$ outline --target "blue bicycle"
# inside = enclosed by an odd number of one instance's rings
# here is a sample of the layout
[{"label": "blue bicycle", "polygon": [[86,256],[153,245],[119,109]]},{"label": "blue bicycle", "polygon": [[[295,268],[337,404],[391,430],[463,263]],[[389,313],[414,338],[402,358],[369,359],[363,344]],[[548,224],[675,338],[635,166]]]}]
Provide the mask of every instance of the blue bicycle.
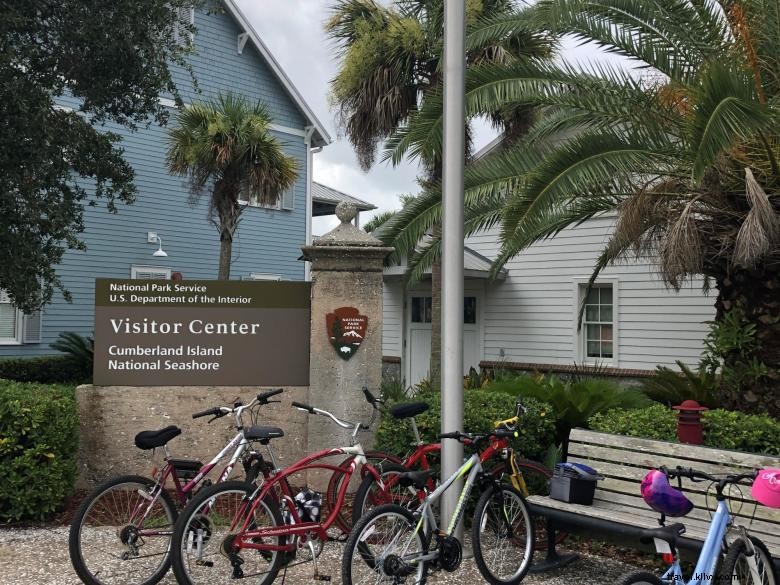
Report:
[{"label": "blue bicycle", "polygon": [[[660,577],[645,571],[632,572],[623,578],[620,585],[667,585],[671,583],[683,585],[700,585],[715,583],[732,583],[758,585],[777,585],[777,578],[770,553],[762,542],[749,534],[744,527],[734,525],[724,493],[725,487],[756,479],[757,471],[742,474],[717,477],[707,473],[677,466],[673,471],[662,467],[649,473],[642,482],[642,495],[646,503],[653,509],[661,513],[661,524],[667,516],[676,517],[687,515],[694,506],[681,491],[671,486],[669,481],[678,478],[686,478],[692,481],[712,481],[716,491],[717,508],[711,519],[710,526],[691,579],[686,581],[683,574],[676,542],[685,532],[685,525],[677,523],[643,531],[640,540],[645,543],[655,542],[656,549],[669,564],[668,570]],[[736,536],[728,543],[727,534]]]}]

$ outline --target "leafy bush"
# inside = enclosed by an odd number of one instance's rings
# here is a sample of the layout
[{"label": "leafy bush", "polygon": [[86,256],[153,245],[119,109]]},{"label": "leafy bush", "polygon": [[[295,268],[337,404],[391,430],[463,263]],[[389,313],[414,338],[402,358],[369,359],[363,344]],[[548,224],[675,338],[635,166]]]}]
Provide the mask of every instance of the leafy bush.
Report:
[{"label": "leafy bush", "polygon": [[94,358],[94,338],[90,336],[84,337],[74,332],[62,332],[56,341],[50,344],[50,347],[66,354],[67,357],[83,371],[86,377],[90,377],[93,370]]},{"label": "leafy bush", "polygon": [[[755,453],[780,455],[780,422],[767,415],[751,415],[735,411],[717,409],[703,412],[704,444],[710,447]],[[616,409],[590,417],[590,427],[594,430],[614,434],[677,442],[676,431],[676,412],[662,405],[654,405],[648,408],[627,411]]]},{"label": "leafy bush", "polygon": [[43,519],[61,507],[66,497],[72,490],[76,472],[76,456],[78,445],[78,419],[73,387],[42,385],[0,381],[0,464],[4,478],[0,483],[0,521],[13,521],[25,519]]},{"label": "leafy bush", "polygon": [[0,359],[0,378],[20,382],[35,382],[45,384],[70,383],[81,383],[91,379],[91,370],[86,372],[83,367],[67,356],[43,356],[32,358],[16,358]]},{"label": "leafy bush", "polygon": [[676,441],[676,412],[662,404],[656,404],[649,407],[627,411],[620,409],[614,409],[601,413],[596,414],[589,419],[589,425],[592,430],[613,434],[668,441]]},{"label": "leafy bush", "polygon": [[[523,402],[528,411],[518,426],[519,437],[515,442],[514,448],[524,456],[540,459],[554,441],[554,414],[549,405],[540,401],[530,399]],[[512,417],[516,410],[514,398],[506,394],[490,392],[482,390],[466,390],[464,396],[464,430],[468,432],[483,432],[493,428],[495,421]],[[377,448],[393,453],[403,455],[411,451],[414,441],[410,423],[406,420],[398,421],[386,415],[381,422],[376,435]],[[438,442],[441,427],[440,392],[429,391],[417,394],[413,400],[426,402],[430,407],[428,411],[416,417],[417,427],[424,442]]]},{"label": "leafy bush", "polygon": [[643,381],[641,389],[649,398],[670,406],[680,405],[684,400],[694,400],[703,406],[714,408],[720,403],[720,394],[719,390],[720,380],[718,374],[713,370],[701,364],[695,373],[680,361],[676,361],[680,372],[664,366],[657,366],[656,375]]},{"label": "leafy bush", "polygon": [[575,380],[564,380],[556,376],[520,376],[495,382],[489,386],[489,391],[545,401],[551,405],[556,414],[556,443],[566,443],[571,428],[586,426],[593,415],[614,408],[633,409],[650,405],[650,400],[636,389],[625,388],[610,380],[595,378],[582,378]]}]

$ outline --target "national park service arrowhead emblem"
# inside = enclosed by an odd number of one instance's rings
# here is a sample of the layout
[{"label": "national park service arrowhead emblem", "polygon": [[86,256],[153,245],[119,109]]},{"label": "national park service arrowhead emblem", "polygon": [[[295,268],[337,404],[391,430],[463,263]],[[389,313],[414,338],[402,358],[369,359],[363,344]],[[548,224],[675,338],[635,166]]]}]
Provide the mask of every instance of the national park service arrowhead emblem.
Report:
[{"label": "national park service arrowhead emblem", "polygon": [[364,339],[367,330],[368,318],[359,314],[359,310],[353,307],[342,307],[326,315],[326,329],[331,343],[340,357],[346,361],[354,355]]}]

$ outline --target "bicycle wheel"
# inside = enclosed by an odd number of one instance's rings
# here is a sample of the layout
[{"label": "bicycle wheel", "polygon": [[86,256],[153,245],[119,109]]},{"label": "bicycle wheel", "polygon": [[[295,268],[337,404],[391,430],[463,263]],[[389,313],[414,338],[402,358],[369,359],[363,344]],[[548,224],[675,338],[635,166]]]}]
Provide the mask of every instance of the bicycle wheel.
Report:
[{"label": "bicycle wheel", "polygon": [[[325,495],[326,510],[333,510],[337,507],[338,494],[345,477],[345,473],[354,460],[356,456],[349,456],[337,466],[346,471],[343,472],[334,471],[329,481]],[[389,462],[401,464],[400,458],[390,454],[378,451],[366,451],[365,455],[368,463],[377,468]],[[347,506],[342,506],[336,518],[335,524],[345,535],[350,532],[353,524],[354,512],[350,512]],[[359,472],[352,474],[348,491],[356,493],[365,477],[372,475],[362,466]]]},{"label": "bicycle wheel", "polygon": [[619,583],[619,585],[664,585],[660,578],[651,573],[643,571],[635,571],[624,576]]},{"label": "bicycle wheel", "polygon": [[353,501],[352,520],[353,525],[357,524],[361,517],[371,510],[381,505],[393,503],[408,509],[415,509],[419,502],[415,490],[400,486],[398,482],[398,476],[402,473],[408,471],[404,466],[386,461],[378,470],[384,487],[378,483],[372,474],[367,474],[361,483]]},{"label": "bicycle wheel", "polygon": [[154,480],[140,476],[121,476],[102,484],[83,501],[71,524],[69,535],[69,553],[72,564],[79,578],[87,585],[153,585],[161,579],[170,567],[170,542],[177,515],[176,507],[171,497],[164,490],[152,504],[150,493],[155,484]]},{"label": "bicycle wheel", "polygon": [[[549,496],[550,490],[550,482],[553,474],[551,470],[543,464],[527,459],[516,457],[515,464],[521,474],[525,489],[519,489],[526,498],[533,495]],[[548,547],[547,528],[547,520],[543,517],[534,517],[535,531],[535,551],[546,551]],[[508,462],[503,461],[490,469],[490,473],[495,477],[509,483],[511,479],[511,472]],[[566,538],[568,533],[558,530],[555,534],[555,544],[559,546]]]},{"label": "bicycle wheel", "polygon": [[733,583],[757,585],[777,585],[777,579],[771,555],[765,545],[758,539],[751,535],[750,540],[755,551],[755,555],[750,554],[749,547],[746,541],[741,538],[728,545],[727,553],[717,577],[716,582],[721,583]]},{"label": "bicycle wheel", "polygon": [[534,548],[533,521],[522,494],[508,485],[502,484],[498,487],[492,487],[483,493],[477,502],[472,525],[472,543],[475,561],[480,572],[487,581],[495,585],[515,584],[521,581],[531,566]]},{"label": "bicycle wheel", "polygon": [[[236,552],[231,549],[231,543],[250,511],[251,503],[248,499],[256,487],[241,481],[228,481],[207,488],[198,493],[181,513],[174,529],[174,535],[171,547],[174,573],[178,583],[182,585],[214,585],[234,583],[236,579],[249,579],[255,585],[266,585],[273,582],[281,566],[283,553],[276,551],[262,551],[243,549]],[[266,498],[258,502],[252,518],[252,528],[282,526],[281,512],[271,498]],[[286,541],[282,535],[265,541],[256,538],[254,542],[280,546]]]},{"label": "bicycle wheel", "polygon": [[415,531],[416,522],[412,513],[403,507],[392,504],[386,504],[373,509],[356,523],[350,536],[345,545],[342,560],[342,585],[351,585],[407,582],[424,585],[427,578],[427,563],[413,560],[428,553],[428,543],[423,531]]}]

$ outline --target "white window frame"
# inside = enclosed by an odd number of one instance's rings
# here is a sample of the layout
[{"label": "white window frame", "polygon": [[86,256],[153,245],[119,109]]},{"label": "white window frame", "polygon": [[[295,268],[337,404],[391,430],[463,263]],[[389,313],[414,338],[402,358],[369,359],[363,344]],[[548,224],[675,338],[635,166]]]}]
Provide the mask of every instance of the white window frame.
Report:
[{"label": "white window frame", "polygon": [[159,279],[169,280],[171,279],[172,271],[170,267],[159,266],[143,265],[131,265],[130,270],[130,279],[140,279],[137,274],[140,272],[158,272],[165,273],[168,275]]},{"label": "white window frame", "polygon": [[12,337],[0,337],[0,345],[4,346],[17,345],[40,344],[41,340],[42,317],[38,317],[39,321],[37,335],[35,339],[31,340],[28,339],[26,333],[28,318],[33,317],[40,312],[36,312],[30,315],[26,314],[19,309],[15,309],[15,335]]},{"label": "white window frame", "polygon": [[254,281],[282,281],[282,276],[278,274],[266,273],[252,272],[248,275],[247,280]]},{"label": "white window frame", "polygon": [[577,278],[574,280],[573,297],[574,301],[573,306],[574,362],[588,365],[603,365],[611,367],[618,367],[620,350],[619,319],[619,280],[615,278],[598,279],[593,283],[594,287],[611,285],[613,298],[612,299],[613,358],[606,358],[602,359],[587,357],[585,345],[586,329],[584,325],[578,330],[579,313],[584,294],[590,278]]},{"label": "white window frame", "polygon": [[[250,207],[270,210],[275,211],[290,211],[294,210],[295,186],[293,186],[287,191],[281,194],[275,205],[266,205],[251,201],[248,199],[239,197],[238,201],[239,205]],[[284,205],[285,194],[292,192],[292,196],[290,198],[291,202],[289,206]],[[242,196],[244,190],[242,189]]]}]

